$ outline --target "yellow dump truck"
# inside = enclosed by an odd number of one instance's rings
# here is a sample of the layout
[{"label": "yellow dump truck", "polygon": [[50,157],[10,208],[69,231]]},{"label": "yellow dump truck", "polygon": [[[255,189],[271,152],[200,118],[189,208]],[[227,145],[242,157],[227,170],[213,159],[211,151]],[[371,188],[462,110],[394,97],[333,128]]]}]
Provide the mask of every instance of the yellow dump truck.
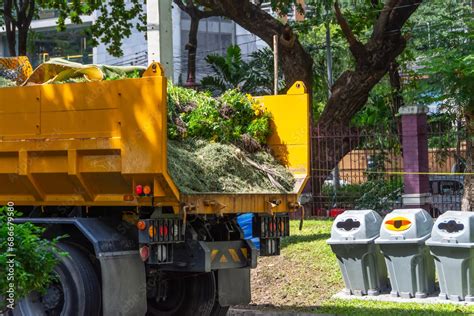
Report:
[{"label": "yellow dump truck", "polygon": [[45,237],[65,236],[58,246],[70,254],[61,258],[57,268],[58,280],[43,294],[33,293],[17,305],[14,315],[114,316],[124,315],[225,315],[230,305],[245,304],[250,301],[250,269],[256,266],[257,250],[252,242],[244,239],[236,220],[238,214],[254,213],[253,234],[261,239],[260,255],[279,255],[280,238],[289,235],[289,213],[299,209],[298,198],[307,179],[309,167],[309,100],[303,83],[297,81],[285,95],[258,97],[272,115],[272,133],[268,143],[274,155],[292,171],[296,178],[295,191],[288,193],[249,194],[208,192],[197,194],[183,194],[175,184],[167,169],[167,80],[159,64],[154,62],[140,78],[119,80],[77,83],[31,85],[0,89],[0,205],[13,205],[24,214],[17,222],[28,221],[46,227]]}]

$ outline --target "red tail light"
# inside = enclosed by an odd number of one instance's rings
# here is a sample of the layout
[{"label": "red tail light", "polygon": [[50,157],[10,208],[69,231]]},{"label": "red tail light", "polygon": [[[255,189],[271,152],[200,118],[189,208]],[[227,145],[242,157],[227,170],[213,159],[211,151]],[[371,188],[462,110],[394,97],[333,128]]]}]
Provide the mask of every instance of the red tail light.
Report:
[{"label": "red tail light", "polygon": [[141,185],[137,185],[135,189],[135,193],[138,197],[139,196],[143,194],[143,186]]},{"label": "red tail light", "polygon": [[159,228],[159,232],[160,236],[167,236],[168,234],[168,227],[166,226],[160,226]]}]

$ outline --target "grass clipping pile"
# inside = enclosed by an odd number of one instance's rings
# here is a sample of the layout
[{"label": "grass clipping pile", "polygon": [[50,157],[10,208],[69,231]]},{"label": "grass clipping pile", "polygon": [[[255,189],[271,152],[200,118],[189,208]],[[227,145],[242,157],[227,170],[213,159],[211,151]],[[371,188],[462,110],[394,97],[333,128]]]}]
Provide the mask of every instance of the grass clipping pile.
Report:
[{"label": "grass clipping pile", "polygon": [[266,145],[266,140],[270,132],[270,121],[271,117],[264,107],[247,96],[235,90],[228,91],[218,98],[213,98],[209,94],[171,85],[168,88],[168,122],[169,126],[168,161],[169,172],[181,191],[185,193],[212,192],[245,193],[267,193],[292,192],[295,181],[293,175],[278,161],[271,154]]}]

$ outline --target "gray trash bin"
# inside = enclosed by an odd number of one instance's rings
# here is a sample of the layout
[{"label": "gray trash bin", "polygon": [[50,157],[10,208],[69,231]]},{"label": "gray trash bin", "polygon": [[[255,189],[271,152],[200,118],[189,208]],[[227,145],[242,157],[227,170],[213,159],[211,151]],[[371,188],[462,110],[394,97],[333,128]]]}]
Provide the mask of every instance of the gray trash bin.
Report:
[{"label": "gray trash bin", "polygon": [[326,242],[330,245],[338,260],[339,264],[346,287],[345,291],[347,294],[362,295],[377,295],[382,291],[386,290],[388,283],[386,267],[383,261],[383,257],[378,246],[374,244],[374,240],[379,236],[379,231],[382,219],[376,212],[369,210],[359,210],[357,211],[346,211],[338,216],[333,223],[331,234],[331,238]]},{"label": "gray trash bin", "polygon": [[440,288],[440,298],[456,301],[466,300],[464,301],[474,302],[474,212],[447,211],[436,220],[432,232],[431,238],[426,243],[429,247],[435,259],[436,268],[438,273]]},{"label": "gray trash bin", "polygon": [[387,266],[392,290],[391,295],[397,297],[410,298],[414,297],[419,298],[424,298],[435,291],[435,266],[433,258],[425,242],[430,236],[433,225],[433,220],[429,213],[422,209],[399,209],[391,212],[384,219],[380,229],[380,237],[375,240],[376,244],[380,245],[381,250],[385,257],[385,261]]}]

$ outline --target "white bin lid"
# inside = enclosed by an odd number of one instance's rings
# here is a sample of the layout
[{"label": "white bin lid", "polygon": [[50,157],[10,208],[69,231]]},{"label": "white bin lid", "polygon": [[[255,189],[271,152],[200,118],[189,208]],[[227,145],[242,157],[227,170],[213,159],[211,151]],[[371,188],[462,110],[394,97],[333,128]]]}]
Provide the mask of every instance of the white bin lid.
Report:
[{"label": "white bin lid", "polygon": [[365,244],[373,242],[379,235],[379,231],[382,220],[381,216],[376,212],[372,210],[349,210],[337,216],[332,226],[331,234],[331,238],[327,240],[327,244]]},{"label": "white bin lid", "polygon": [[432,232],[431,238],[426,243],[427,245],[434,246],[461,247],[466,248],[474,248],[474,212],[447,211],[438,218],[435,223]]}]

